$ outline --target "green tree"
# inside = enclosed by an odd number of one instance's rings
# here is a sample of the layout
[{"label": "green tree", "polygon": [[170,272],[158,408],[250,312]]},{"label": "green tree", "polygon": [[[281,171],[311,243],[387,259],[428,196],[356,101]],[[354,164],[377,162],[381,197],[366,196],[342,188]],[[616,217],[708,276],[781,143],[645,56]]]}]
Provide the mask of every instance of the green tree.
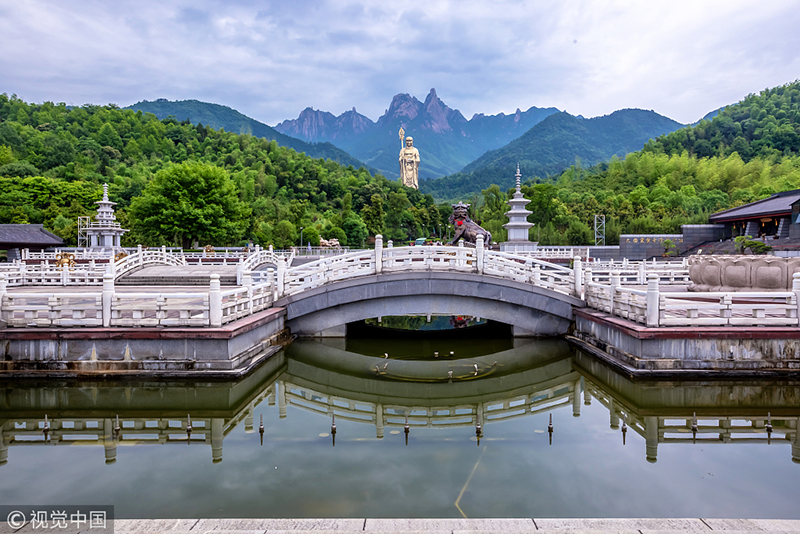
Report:
[{"label": "green tree", "polygon": [[359,247],[361,244],[368,236],[368,231],[366,226],[359,216],[352,212],[350,212],[349,216],[345,218],[342,223],[342,228],[347,237],[347,243],[352,247]]},{"label": "green tree", "polygon": [[320,240],[320,235],[317,229],[313,227],[305,228],[303,232],[304,244],[307,243],[311,244],[311,246],[315,247],[319,246]]},{"label": "green tree", "polygon": [[239,241],[247,228],[251,209],[240,201],[235,186],[224,169],[200,163],[183,163],[159,171],[145,189],[142,196],[134,199],[131,204],[130,211],[134,229],[145,240],[147,245],[169,244],[180,245],[187,248],[195,241],[216,245],[223,245]]},{"label": "green tree", "polygon": [[287,220],[281,220],[274,229],[274,246],[278,249],[287,249],[295,244],[298,238],[295,226]]},{"label": "green tree", "polygon": [[361,216],[370,234],[374,235],[383,234],[384,230],[384,216],[385,218],[383,198],[380,194],[373,194],[370,198],[370,203],[364,206],[361,211]]}]

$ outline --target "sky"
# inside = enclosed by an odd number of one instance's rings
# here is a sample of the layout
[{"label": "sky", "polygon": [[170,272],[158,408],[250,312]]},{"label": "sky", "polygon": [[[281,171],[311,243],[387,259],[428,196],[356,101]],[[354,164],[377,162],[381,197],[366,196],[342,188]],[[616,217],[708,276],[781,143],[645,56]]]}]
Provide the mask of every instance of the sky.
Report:
[{"label": "sky", "polygon": [[447,105],[469,118],[475,113],[512,113],[518,108],[553,107],[590,118],[624,108],[650,109],[683,123],[695,122],[710,111],[771,87],[800,79],[800,10],[797,0],[595,0],[384,1],[236,0],[116,1],[95,0],[0,0],[0,91],[27,101],[130,105],[138,101],[165,98],[172,100],[194,99],[225,105],[270,125],[296,117],[306,106],[338,114],[353,108],[375,121],[384,112],[395,94],[408,93],[422,100],[432,87]]}]

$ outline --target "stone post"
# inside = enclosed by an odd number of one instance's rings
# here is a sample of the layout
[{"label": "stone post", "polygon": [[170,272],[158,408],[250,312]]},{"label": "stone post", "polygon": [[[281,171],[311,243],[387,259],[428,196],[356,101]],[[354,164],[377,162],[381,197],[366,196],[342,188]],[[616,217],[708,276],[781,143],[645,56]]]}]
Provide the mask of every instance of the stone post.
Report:
[{"label": "stone post", "polygon": [[615,306],[616,291],[620,284],[620,271],[612,271],[610,274],[610,308],[609,313],[613,314]]},{"label": "stone post", "polygon": [[484,247],[484,235],[478,235],[476,241],[476,265],[478,274],[483,274],[484,270],[484,260],[485,256]]},{"label": "stone post", "polygon": [[383,405],[379,403],[376,406],[376,437],[381,440],[384,436],[384,422]]},{"label": "stone post", "polygon": [[103,419],[103,436],[105,455],[105,464],[112,464],[116,462],[117,448],[117,443],[114,434],[114,425],[112,419]]},{"label": "stone post", "polygon": [[577,298],[583,298],[583,282],[582,277],[583,273],[582,268],[582,261],[580,256],[575,256],[573,260],[574,286],[574,293]]},{"label": "stone post", "polygon": [[[799,417],[795,424],[795,433],[791,448],[792,458],[792,463],[800,464],[800,427],[800,419]],[[2,457],[0,457],[0,463],[2,463]]]},{"label": "stone post", "polygon": [[581,405],[581,378],[579,378],[574,382],[573,389],[573,395],[572,399],[573,411],[573,417],[580,417]]},{"label": "stone post", "polygon": [[457,257],[456,265],[460,267],[465,265],[464,252],[464,244],[463,239],[459,239],[457,246],[458,246]]},{"label": "stone post", "polygon": [[0,466],[4,465],[8,463],[8,444],[4,440],[3,436],[4,424],[0,424]]},{"label": "stone post", "polygon": [[252,316],[253,310],[253,282],[252,273],[249,269],[242,272],[242,278],[241,285],[247,289],[247,295],[248,299],[247,306],[249,312]]},{"label": "stone post", "polygon": [[67,286],[69,281],[69,269],[68,265],[63,265],[61,271],[61,285],[63,286]]},{"label": "stone post", "polygon": [[244,426],[245,432],[249,434],[255,432],[254,425],[254,415],[251,406],[246,413],[244,420]]},{"label": "stone post", "polygon": [[114,284],[114,275],[110,273],[105,273],[103,277],[102,304],[102,321],[104,326],[109,328],[112,314],[112,303],[115,289]]},{"label": "stone post", "polygon": [[620,424],[619,423],[619,415],[616,410],[613,397],[609,397],[609,403],[608,408],[610,416],[610,428],[615,430],[619,429]]},{"label": "stone post", "polygon": [[797,272],[792,275],[792,291],[794,292],[796,301],[798,322],[800,319],[800,272]]},{"label": "stone post", "polygon": [[285,291],[285,284],[286,262],[285,258],[282,256],[278,258],[277,263],[276,281],[277,287],[277,295],[279,299],[284,295]]},{"label": "stone post", "polygon": [[276,384],[279,412],[279,418],[282,419],[287,417],[287,406],[286,389],[284,381],[277,381]]},{"label": "stone post", "polygon": [[0,327],[2,327],[4,323],[5,315],[3,311],[3,303],[5,296],[7,292],[7,275],[4,273],[0,273]]},{"label": "stone post", "polygon": [[646,458],[648,462],[653,463],[657,462],[658,438],[658,417],[648,416],[644,418],[646,446]]},{"label": "stone post", "polygon": [[646,326],[651,327],[658,327],[660,315],[659,276],[656,274],[652,273],[648,275],[647,285],[646,306]]},{"label": "stone post", "polygon": [[277,296],[275,280],[275,269],[269,268],[267,270],[267,282],[272,289],[272,299],[273,303]]},{"label": "stone post", "polygon": [[644,261],[639,263],[638,270],[638,283],[641,284],[645,284],[645,283],[647,279],[645,262]]},{"label": "stone post", "polygon": [[211,437],[212,459],[212,463],[218,463],[222,461],[223,457],[224,419],[220,418],[212,418],[211,423]]},{"label": "stone post", "polygon": [[143,263],[142,252],[142,245],[137,245],[137,251],[138,263],[140,267]]},{"label": "stone post", "polygon": [[374,251],[375,255],[375,273],[379,275],[382,271],[383,241],[383,236],[379,234],[375,236],[375,247]]},{"label": "stone post", "polygon": [[222,303],[219,274],[214,273],[210,274],[209,299],[209,321],[211,327],[221,327],[222,323]]}]

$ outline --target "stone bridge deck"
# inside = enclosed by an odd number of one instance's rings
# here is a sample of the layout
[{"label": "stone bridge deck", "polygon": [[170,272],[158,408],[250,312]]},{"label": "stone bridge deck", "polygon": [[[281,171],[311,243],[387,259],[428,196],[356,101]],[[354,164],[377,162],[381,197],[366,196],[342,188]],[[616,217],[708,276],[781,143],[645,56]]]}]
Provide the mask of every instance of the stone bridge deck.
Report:
[{"label": "stone bridge deck", "polygon": [[[165,532],[176,534],[213,533],[244,534],[299,533],[308,534],[348,534],[368,532],[402,534],[420,533],[437,534],[470,534],[553,532],[639,534],[697,533],[724,532],[735,534],[773,532],[800,533],[800,520],[683,518],[606,518],[590,519],[528,518],[420,519],[347,518],[337,519],[272,519],[243,518],[239,519],[168,519],[114,520],[114,531],[119,534],[151,534]],[[34,531],[27,526],[16,532],[25,533]],[[3,524],[0,532],[14,532]],[[73,534],[68,528],[60,531]]]}]

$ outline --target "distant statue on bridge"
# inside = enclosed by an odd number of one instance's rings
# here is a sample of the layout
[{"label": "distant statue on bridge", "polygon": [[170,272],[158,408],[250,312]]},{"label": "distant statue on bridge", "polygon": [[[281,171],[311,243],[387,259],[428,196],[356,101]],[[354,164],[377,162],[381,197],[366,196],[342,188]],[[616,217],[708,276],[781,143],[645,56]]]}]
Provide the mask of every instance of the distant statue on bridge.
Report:
[{"label": "distant statue on bridge", "polygon": [[453,212],[448,221],[454,225],[455,229],[455,234],[453,239],[450,244],[456,244],[458,240],[463,238],[465,242],[476,245],[478,235],[484,236],[484,243],[487,247],[492,244],[492,238],[491,233],[471,220],[468,214],[468,209],[470,205],[460,202],[452,205]]},{"label": "distant statue on bridge", "polygon": [[409,136],[405,138],[405,147],[402,148],[399,157],[401,183],[405,186],[418,189],[418,172],[420,161],[420,157],[418,149],[413,146],[413,138]]}]

